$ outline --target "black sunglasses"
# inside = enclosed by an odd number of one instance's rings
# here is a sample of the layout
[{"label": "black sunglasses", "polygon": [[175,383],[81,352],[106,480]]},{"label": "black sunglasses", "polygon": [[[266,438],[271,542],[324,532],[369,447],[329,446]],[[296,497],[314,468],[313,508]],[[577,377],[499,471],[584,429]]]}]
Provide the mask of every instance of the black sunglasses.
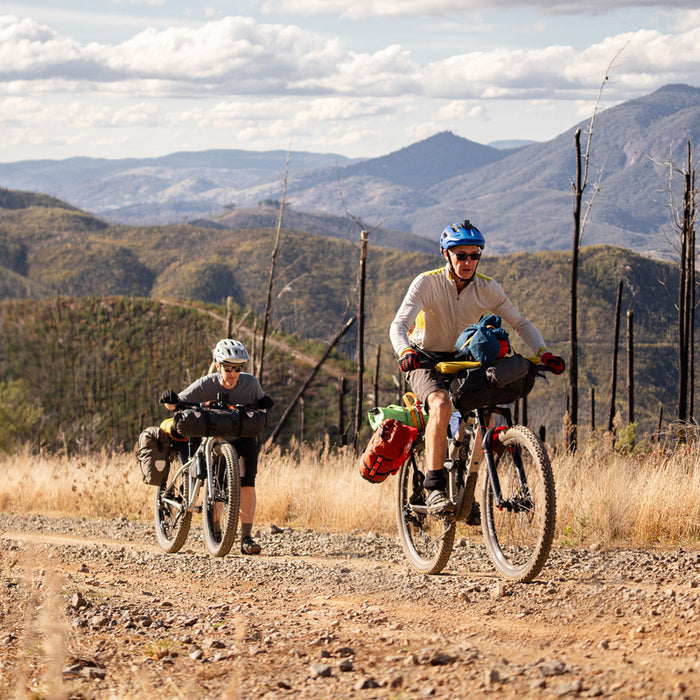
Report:
[{"label": "black sunglasses", "polygon": [[221,364],[221,368],[223,371],[228,373],[233,372],[239,373],[242,372],[243,366],[241,365],[235,365]]},{"label": "black sunglasses", "polygon": [[455,252],[451,254],[453,254],[458,261],[463,261],[469,258],[474,261],[478,261],[481,256],[481,252],[469,253],[459,252]]}]

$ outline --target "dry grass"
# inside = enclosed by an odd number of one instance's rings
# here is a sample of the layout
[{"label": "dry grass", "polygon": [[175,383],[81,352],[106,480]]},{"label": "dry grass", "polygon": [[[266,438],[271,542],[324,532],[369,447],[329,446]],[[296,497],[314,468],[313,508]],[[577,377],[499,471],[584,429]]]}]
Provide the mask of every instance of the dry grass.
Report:
[{"label": "dry grass", "polygon": [[[552,459],[557,485],[558,515],[558,544],[652,545],[679,546],[696,545],[700,540],[700,445],[682,445],[671,453],[661,450],[641,455],[624,456],[611,451],[602,439],[592,439],[573,456],[563,455]],[[329,450],[322,445],[301,445],[286,453],[275,450],[261,457],[258,479],[257,524],[287,525],[335,532],[364,531],[395,532],[394,507],[396,477],[376,486],[359,478],[358,461],[349,449]],[[33,454],[26,448],[13,455],[0,454],[0,509],[6,512],[80,515],[87,517],[123,517],[151,521],[154,489],[143,484],[134,455],[107,452],[71,457]]]},{"label": "dry grass", "polygon": [[558,509],[558,526],[561,542],[574,544],[585,543],[618,544],[622,542],[645,545],[696,545],[700,540],[700,444],[681,445],[671,453],[661,449],[643,454],[623,456],[610,451],[601,440],[591,440],[576,455],[560,457],[553,462],[557,487]]}]

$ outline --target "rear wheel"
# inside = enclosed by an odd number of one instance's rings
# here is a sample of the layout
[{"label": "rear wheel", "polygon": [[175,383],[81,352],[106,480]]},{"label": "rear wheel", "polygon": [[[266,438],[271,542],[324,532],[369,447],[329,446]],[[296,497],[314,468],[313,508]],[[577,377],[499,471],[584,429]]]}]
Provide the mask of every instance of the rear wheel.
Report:
[{"label": "rear wheel", "polygon": [[210,492],[208,479],[205,483],[203,499],[203,514],[205,543],[212,556],[225,556],[230,551],[237,531],[240,502],[240,482],[238,456],[233,445],[225,442],[214,445],[212,449],[212,477],[213,487]]},{"label": "rear wheel", "polygon": [[517,425],[501,433],[494,441],[494,458],[504,504],[500,509],[495,502],[492,486],[488,476],[483,481],[481,499],[483,532],[489,556],[497,569],[505,578],[514,581],[524,582],[533,580],[542,569],[549,555],[554,535],[556,516],[555,484],[548,456],[541,442],[527,427]]},{"label": "rear wheel", "polygon": [[425,574],[436,574],[443,570],[450,557],[454,541],[456,525],[454,520],[432,516],[425,511],[426,492],[423,487],[424,469],[416,459],[416,454],[412,453],[410,457],[399,470],[396,513],[400,541],[405,552],[410,565],[415,571]]},{"label": "rear wheel", "polygon": [[155,497],[155,523],[156,537],[159,545],[165,552],[172,553],[179,551],[187,539],[191,523],[192,513],[188,511],[189,491],[189,480],[188,469],[183,467],[180,457],[176,454],[170,465],[169,477],[165,484],[158,487]]}]

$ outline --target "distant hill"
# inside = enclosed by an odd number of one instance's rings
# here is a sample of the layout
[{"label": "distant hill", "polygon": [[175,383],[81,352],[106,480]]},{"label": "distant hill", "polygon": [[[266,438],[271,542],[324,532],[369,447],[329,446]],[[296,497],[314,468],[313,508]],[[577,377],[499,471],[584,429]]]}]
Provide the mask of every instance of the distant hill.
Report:
[{"label": "distant hill", "polygon": [[[345,218],[344,205],[371,228],[380,223],[388,231],[402,231],[434,241],[446,223],[468,217],[484,231],[491,253],[508,254],[519,251],[564,250],[571,247],[572,229],[571,183],[576,175],[574,132],[581,127],[585,147],[590,121],[589,117],[549,142],[535,143],[500,141],[484,146],[446,131],[379,158],[349,160],[338,155],[291,152],[287,196],[290,212]],[[159,158],[114,160],[77,158],[60,161],[24,161],[0,164],[0,186],[48,193],[115,224],[156,225],[220,219],[234,209],[255,210],[261,201],[280,199],[287,155],[284,151],[256,152],[223,150],[173,154]],[[700,88],[684,85],[667,85],[650,94],[597,113],[590,155],[589,181],[583,200],[589,201],[599,185],[583,235],[584,244],[612,242],[652,257],[671,257],[675,234],[669,210],[667,163],[685,164],[687,142],[700,143]],[[331,227],[332,235],[342,237],[344,225]],[[676,200],[683,184],[675,178]]]},{"label": "distant hill", "polygon": [[[346,216],[297,212],[294,208],[286,207],[283,216],[283,229],[302,231],[325,237],[358,242],[362,230],[355,221]],[[246,230],[276,227],[279,216],[279,203],[275,206],[268,205],[254,208],[233,209],[226,213],[212,218],[192,221],[192,225],[238,230]],[[382,227],[374,230],[375,224],[362,222],[365,230],[370,232],[369,239],[373,245],[399,250],[428,253],[435,253],[437,249],[436,243],[411,233]]]},{"label": "distant hill", "polygon": [[383,179],[396,185],[408,187],[419,190],[429,188],[444,181],[498,161],[507,156],[507,152],[460,138],[449,132],[442,132],[432,137],[387,155],[346,166],[341,170],[342,178],[365,177]]}]

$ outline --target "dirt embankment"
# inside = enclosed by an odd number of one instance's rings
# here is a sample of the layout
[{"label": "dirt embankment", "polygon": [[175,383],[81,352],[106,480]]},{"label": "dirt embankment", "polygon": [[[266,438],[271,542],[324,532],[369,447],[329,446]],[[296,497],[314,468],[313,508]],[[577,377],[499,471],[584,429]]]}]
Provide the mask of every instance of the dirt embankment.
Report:
[{"label": "dirt embankment", "polygon": [[397,541],[370,533],[337,535],[273,528],[260,531],[263,555],[245,558],[236,552],[219,560],[207,555],[199,527],[194,527],[181,554],[166,555],[157,548],[151,527],[143,523],[0,515],[3,596],[0,611],[0,696],[24,697],[17,688],[52,690],[45,697],[106,698],[184,697],[189,698],[457,698],[492,694],[501,698],[541,697],[700,698],[700,551],[604,551],[599,548],[555,549],[539,580],[531,584],[506,585],[497,578],[477,537],[459,542],[445,574],[428,578],[408,572]]}]

